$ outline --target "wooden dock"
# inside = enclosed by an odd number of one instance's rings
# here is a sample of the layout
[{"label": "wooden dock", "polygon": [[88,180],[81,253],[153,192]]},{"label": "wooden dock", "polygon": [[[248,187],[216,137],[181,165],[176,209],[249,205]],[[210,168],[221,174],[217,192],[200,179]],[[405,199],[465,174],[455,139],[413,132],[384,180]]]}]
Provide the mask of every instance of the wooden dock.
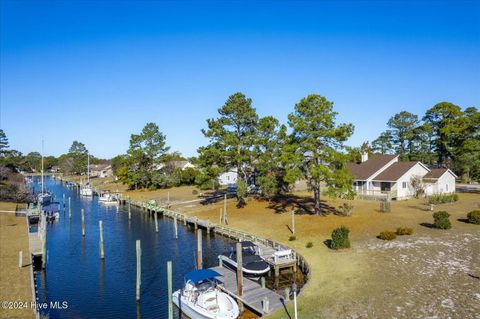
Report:
[{"label": "wooden dock", "polygon": [[[284,297],[267,288],[263,288],[260,284],[250,279],[246,278],[243,279],[243,295],[241,298],[236,294],[237,290],[237,283],[236,272],[218,265],[217,267],[210,268],[223,276],[217,278],[220,283],[221,283],[220,288],[227,293],[236,299],[241,301],[244,305],[260,315],[265,315],[273,312],[283,307],[288,302],[284,300]],[[268,309],[263,304],[265,300],[268,300]]]}]

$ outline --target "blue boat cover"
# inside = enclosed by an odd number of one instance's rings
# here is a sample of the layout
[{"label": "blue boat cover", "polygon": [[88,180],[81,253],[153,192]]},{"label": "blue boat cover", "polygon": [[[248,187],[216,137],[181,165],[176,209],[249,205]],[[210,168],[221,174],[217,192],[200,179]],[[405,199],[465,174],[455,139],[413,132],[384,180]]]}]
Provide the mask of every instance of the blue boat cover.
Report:
[{"label": "blue boat cover", "polygon": [[42,210],[48,213],[52,213],[59,212],[60,210],[60,204],[58,203],[51,203],[51,204],[43,206],[42,205]]},{"label": "blue boat cover", "polygon": [[204,280],[214,279],[214,278],[218,276],[222,276],[222,275],[215,271],[210,269],[203,269],[201,270],[195,270],[190,272],[185,275],[185,281],[191,280],[194,284],[196,284]]}]

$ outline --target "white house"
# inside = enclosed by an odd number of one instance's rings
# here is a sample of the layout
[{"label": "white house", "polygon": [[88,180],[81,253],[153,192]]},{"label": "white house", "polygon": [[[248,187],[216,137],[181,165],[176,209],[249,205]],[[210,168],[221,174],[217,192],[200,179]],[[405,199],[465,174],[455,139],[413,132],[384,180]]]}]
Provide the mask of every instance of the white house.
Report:
[{"label": "white house", "polygon": [[223,173],[218,176],[218,181],[221,186],[225,186],[229,184],[235,184],[237,180],[238,177],[237,170],[236,168],[233,169]]},{"label": "white house", "polygon": [[426,195],[429,195],[441,193],[455,193],[455,180],[457,177],[450,169],[442,168],[436,169],[431,169],[429,173],[426,174],[423,178],[425,185],[425,191]]},{"label": "white house", "polygon": [[430,170],[427,166],[420,162],[400,161],[398,155],[375,155],[370,158],[365,154],[363,154],[361,164],[351,163],[347,166],[355,180],[353,186],[358,195],[367,195],[377,197],[384,197],[389,196],[396,199],[406,199],[415,195],[415,190],[412,184],[412,180],[416,178],[423,182],[427,195],[455,192],[455,174],[447,169],[434,169]]}]

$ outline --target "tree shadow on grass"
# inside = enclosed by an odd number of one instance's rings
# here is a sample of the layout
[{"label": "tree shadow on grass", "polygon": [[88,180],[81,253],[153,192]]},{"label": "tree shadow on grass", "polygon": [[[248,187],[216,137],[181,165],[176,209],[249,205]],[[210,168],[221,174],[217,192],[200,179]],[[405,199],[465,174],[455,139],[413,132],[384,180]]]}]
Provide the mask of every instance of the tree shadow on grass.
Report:
[{"label": "tree shadow on grass", "polygon": [[469,220],[466,218],[460,218],[458,219],[457,220],[457,221],[465,223],[470,224]]},{"label": "tree shadow on grass", "polygon": [[421,226],[433,229],[435,228],[435,225],[431,223],[424,222],[419,224],[421,225]]},{"label": "tree shadow on grass", "polygon": [[[313,199],[308,197],[302,197],[291,195],[284,195],[273,198],[269,203],[268,208],[275,210],[275,213],[281,214],[289,211],[293,209],[297,215],[314,214],[315,210],[315,203]],[[329,205],[324,201],[321,201],[320,208],[323,216],[334,213],[334,214],[338,214],[338,210],[334,207]]]},{"label": "tree shadow on grass", "polygon": [[423,207],[415,205],[411,205],[407,206],[408,208],[415,209],[422,211],[427,212],[431,211],[430,207]]}]

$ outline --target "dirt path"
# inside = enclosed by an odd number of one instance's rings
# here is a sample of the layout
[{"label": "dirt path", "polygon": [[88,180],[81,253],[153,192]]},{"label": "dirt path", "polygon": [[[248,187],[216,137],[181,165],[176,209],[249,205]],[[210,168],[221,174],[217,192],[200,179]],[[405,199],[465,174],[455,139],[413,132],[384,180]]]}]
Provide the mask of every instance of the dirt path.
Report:
[{"label": "dirt path", "polygon": [[[13,214],[9,213],[0,213],[0,301],[2,304],[0,307],[0,318],[34,318],[34,314],[30,307],[32,301],[31,280],[28,240],[28,232],[25,217],[17,217]],[[4,301],[19,301],[23,303],[27,303],[27,308],[17,309],[5,309]],[[24,267],[19,268],[19,251],[23,250],[23,263]],[[7,208],[4,203],[0,207]],[[15,306],[13,305],[7,305],[7,308]]]}]

